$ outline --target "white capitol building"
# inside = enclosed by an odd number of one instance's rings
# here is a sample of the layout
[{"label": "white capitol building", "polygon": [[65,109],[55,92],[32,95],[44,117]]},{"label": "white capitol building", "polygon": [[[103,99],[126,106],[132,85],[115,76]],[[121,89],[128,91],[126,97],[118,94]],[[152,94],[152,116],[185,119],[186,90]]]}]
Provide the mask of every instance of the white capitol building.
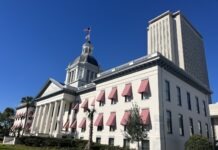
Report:
[{"label": "white capitol building", "polygon": [[[82,46],[82,54],[67,66],[65,83],[63,84],[53,79],[49,79],[39,93],[35,98],[36,104],[35,111],[30,129],[30,134],[41,136],[61,137],[64,135],[70,135],[80,139],[88,139],[89,131],[89,121],[87,117],[87,108],[95,108],[93,137],[93,141],[103,144],[107,144],[125,147],[136,148],[138,144],[129,142],[124,136],[125,126],[129,117],[129,112],[132,107],[132,103],[136,103],[140,108],[140,114],[142,119],[148,130],[148,137],[141,144],[144,150],[184,150],[184,144],[192,134],[200,134],[212,140],[211,123],[209,115],[208,104],[211,103],[211,92],[208,82],[208,76],[202,36],[198,32],[180,12],[173,13],[168,11],[149,21],[148,32],[148,54],[142,57],[105,71],[100,72],[99,64],[92,54],[93,48],[90,37],[86,37],[86,41]],[[17,115],[26,109],[23,107],[17,107]],[[16,125],[19,119],[16,119],[14,123]]]}]

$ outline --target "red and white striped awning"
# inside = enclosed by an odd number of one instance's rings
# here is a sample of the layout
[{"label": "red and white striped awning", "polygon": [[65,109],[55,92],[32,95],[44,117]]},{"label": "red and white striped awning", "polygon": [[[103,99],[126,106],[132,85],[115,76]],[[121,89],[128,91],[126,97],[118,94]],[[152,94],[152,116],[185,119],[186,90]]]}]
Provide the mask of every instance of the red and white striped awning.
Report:
[{"label": "red and white striped awning", "polygon": [[83,118],[79,125],[79,128],[86,128],[86,118]]},{"label": "red and white striped awning", "polygon": [[70,126],[70,128],[74,128],[75,129],[77,125],[77,120],[74,120]]},{"label": "red and white striped awning", "polygon": [[96,101],[101,102],[105,101],[105,91],[103,89],[99,94],[96,100]]},{"label": "red and white striped awning", "polygon": [[138,93],[148,93],[146,94],[150,93],[149,80],[147,79],[143,80],[142,79],[140,86],[138,90]]},{"label": "red and white striped awning", "polygon": [[122,96],[132,96],[132,87],[131,83],[127,84],[126,84],[124,89],[122,93]]},{"label": "red and white striped awning", "polygon": [[81,108],[87,109],[88,107],[88,99],[85,99],[85,100],[81,106]]},{"label": "red and white striped awning", "polygon": [[113,87],[108,97],[108,99],[112,99],[110,100],[114,99],[117,99],[117,87]]},{"label": "red and white striped awning", "polygon": [[94,124],[94,126],[103,126],[103,113],[99,113],[99,114]]},{"label": "red and white striped awning", "polygon": [[150,114],[149,109],[142,109],[141,113],[140,117],[141,116],[142,121],[144,125],[146,125],[150,124]]},{"label": "red and white striped awning", "polygon": [[106,124],[108,126],[116,126],[116,113],[115,112],[111,112],[111,113],[108,120]]},{"label": "red and white striped awning", "polygon": [[125,111],[125,112],[122,119],[120,124],[125,126],[126,124],[127,126],[127,123],[129,120],[131,113],[130,111]]}]

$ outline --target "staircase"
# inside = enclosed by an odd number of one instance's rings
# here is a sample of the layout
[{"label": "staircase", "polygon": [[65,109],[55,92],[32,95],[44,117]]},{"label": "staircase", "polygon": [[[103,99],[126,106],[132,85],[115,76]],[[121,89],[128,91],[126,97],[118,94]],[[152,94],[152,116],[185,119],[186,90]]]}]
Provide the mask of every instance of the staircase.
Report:
[{"label": "staircase", "polygon": [[4,136],[3,143],[3,144],[14,145],[15,145],[16,139],[15,137],[8,137]]}]

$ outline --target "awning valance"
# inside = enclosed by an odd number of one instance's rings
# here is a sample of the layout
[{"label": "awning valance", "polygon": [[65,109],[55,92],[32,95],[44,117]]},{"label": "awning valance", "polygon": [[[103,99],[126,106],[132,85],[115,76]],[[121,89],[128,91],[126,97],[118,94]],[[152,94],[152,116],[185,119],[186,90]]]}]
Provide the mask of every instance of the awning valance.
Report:
[{"label": "awning valance", "polygon": [[108,97],[108,99],[116,99],[117,97],[117,87],[113,87]]},{"label": "awning valance", "polygon": [[97,101],[99,102],[102,101],[100,102],[105,101],[105,91],[103,89],[99,94],[96,100]]},{"label": "awning valance", "polygon": [[138,90],[138,93],[150,93],[149,80],[147,79],[143,80],[142,79],[140,86]]},{"label": "awning valance", "polygon": [[132,96],[132,85],[130,84],[126,84],[124,89],[122,93],[122,96]]},{"label": "awning valance", "polygon": [[121,121],[121,125],[127,125],[127,123],[129,120],[131,114],[130,111],[125,111],[125,112]]},{"label": "awning valance", "polygon": [[111,113],[108,120],[106,124],[108,126],[116,126],[116,113],[115,112],[111,112]]},{"label": "awning valance", "polygon": [[96,126],[103,126],[103,113],[100,113],[97,118],[94,124]]},{"label": "awning valance", "polygon": [[141,116],[141,117],[143,124],[148,125],[150,122],[150,114],[149,109],[142,109]]}]

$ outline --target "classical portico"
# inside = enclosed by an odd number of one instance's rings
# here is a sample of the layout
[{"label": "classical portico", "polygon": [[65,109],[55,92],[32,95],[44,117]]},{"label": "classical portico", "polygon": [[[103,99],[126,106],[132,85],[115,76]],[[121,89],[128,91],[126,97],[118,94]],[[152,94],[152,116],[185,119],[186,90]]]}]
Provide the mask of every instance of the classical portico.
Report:
[{"label": "classical portico", "polygon": [[[49,79],[42,90],[41,91],[37,96],[36,99],[36,109],[32,126],[31,131],[32,134],[39,135],[43,135],[48,136],[57,137],[61,136],[63,128],[64,123],[72,117],[73,117],[73,112],[71,113],[72,109],[71,107],[75,102],[75,90],[74,88],[65,86],[58,82],[53,79]],[[63,117],[65,113],[68,113],[67,117]]]}]

